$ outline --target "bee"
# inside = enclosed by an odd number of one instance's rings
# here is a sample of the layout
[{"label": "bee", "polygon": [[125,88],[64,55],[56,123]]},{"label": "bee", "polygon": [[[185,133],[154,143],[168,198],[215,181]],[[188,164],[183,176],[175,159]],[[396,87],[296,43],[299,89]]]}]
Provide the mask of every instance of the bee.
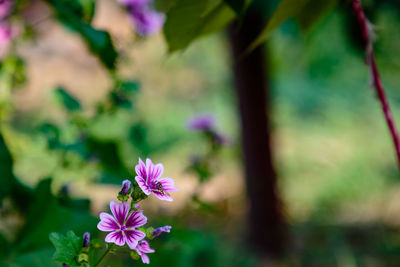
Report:
[{"label": "bee", "polygon": [[164,191],[161,183],[157,183],[157,187],[159,191],[163,194],[166,194],[166,192]]}]

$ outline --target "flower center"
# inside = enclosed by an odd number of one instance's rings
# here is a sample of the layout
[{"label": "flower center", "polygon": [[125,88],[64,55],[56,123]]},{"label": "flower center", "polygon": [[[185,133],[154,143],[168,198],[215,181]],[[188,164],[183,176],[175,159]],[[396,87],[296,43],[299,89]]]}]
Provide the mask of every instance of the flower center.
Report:
[{"label": "flower center", "polygon": [[125,231],[127,229],[125,225],[122,225],[121,228],[122,231]]}]

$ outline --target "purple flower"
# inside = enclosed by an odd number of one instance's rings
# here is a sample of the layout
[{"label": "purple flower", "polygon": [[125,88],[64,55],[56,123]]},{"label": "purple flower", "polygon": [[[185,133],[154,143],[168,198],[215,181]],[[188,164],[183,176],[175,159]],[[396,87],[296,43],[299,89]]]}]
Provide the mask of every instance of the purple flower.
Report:
[{"label": "purple flower", "polygon": [[126,242],[131,249],[135,249],[139,241],[145,237],[145,233],[137,230],[135,228],[142,226],[147,223],[147,219],[142,213],[142,211],[134,211],[129,214],[130,206],[128,202],[118,203],[114,201],[110,201],[110,207],[113,217],[109,214],[104,212],[100,213],[100,221],[97,226],[99,230],[107,232],[111,232],[106,236],[105,241],[110,243],[114,243],[119,246],[123,246]]},{"label": "purple flower", "polygon": [[118,0],[119,3],[127,7],[129,10],[143,8],[149,6],[151,2],[151,0]]},{"label": "purple flower", "polygon": [[6,23],[0,23],[0,60],[5,55],[9,48],[11,44],[12,38],[12,31],[10,26]]},{"label": "purple flower", "polygon": [[122,183],[122,187],[121,192],[120,190],[121,195],[125,196],[125,195],[129,194],[130,189],[131,185],[131,181],[127,180],[124,180]]},{"label": "purple flower", "polygon": [[11,13],[14,2],[13,0],[0,0],[0,20],[3,20]]},{"label": "purple flower", "polygon": [[154,10],[148,7],[143,7],[145,8],[132,9],[130,15],[131,20],[136,31],[139,35],[144,36],[148,36],[152,35],[156,33],[163,27],[165,20],[165,15]]},{"label": "purple flower", "polygon": [[161,200],[173,201],[172,197],[167,193],[180,190],[174,186],[174,180],[171,178],[160,178],[163,172],[164,168],[161,163],[154,165],[150,159],[146,159],[146,166],[139,157],[139,164],[135,168],[137,175],[135,179],[139,186],[146,195],[150,195],[152,193]]},{"label": "purple flower", "polygon": [[162,28],[165,21],[165,15],[154,10],[151,6],[151,0],[118,0],[120,4],[124,5],[128,9],[130,18],[135,29],[138,34],[143,36],[147,36],[152,35],[159,31]]},{"label": "purple flower", "polygon": [[149,257],[145,254],[148,253],[153,253],[156,251],[153,249],[151,249],[148,242],[143,240],[139,243],[138,244],[135,249],[138,254],[139,254],[141,258],[143,263],[148,264],[150,263]]},{"label": "purple flower", "polygon": [[169,233],[172,227],[173,226],[166,226],[160,227],[155,229],[155,230],[152,231],[152,237],[157,237],[164,233]]},{"label": "purple flower", "polygon": [[89,247],[90,241],[90,234],[89,232],[85,232],[83,236],[83,247],[85,248]]},{"label": "purple flower", "polygon": [[206,114],[208,115],[200,115],[192,118],[188,120],[188,122],[187,126],[189,130],[196,131],[211,131],[215,126],[215,119],[212,115]]}]

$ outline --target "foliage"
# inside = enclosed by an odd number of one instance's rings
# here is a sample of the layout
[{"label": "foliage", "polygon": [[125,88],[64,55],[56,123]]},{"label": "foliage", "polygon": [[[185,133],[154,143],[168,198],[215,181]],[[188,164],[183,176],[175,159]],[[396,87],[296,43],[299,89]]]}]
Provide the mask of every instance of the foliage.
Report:
[{"label": "foliage", "polygon": [[49,237],[54,246],[56,250],[53,256],[54,260],[62,263],[66,263],[70,266],[77,266],[75,259],[80,251],[82,243],[82,238],[76,236],[73,231],[68,231],[66,237],[58,233],[51,233]]}]

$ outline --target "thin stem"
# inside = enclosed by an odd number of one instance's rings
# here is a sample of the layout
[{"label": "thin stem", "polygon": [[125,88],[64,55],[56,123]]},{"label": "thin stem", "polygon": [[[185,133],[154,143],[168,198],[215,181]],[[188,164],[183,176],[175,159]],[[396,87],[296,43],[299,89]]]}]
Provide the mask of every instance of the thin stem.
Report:
[{"label": "thin stem", "polygon": [[373,83],[384,113],[386,121],[390,131],[394,144],[396,152],[398,164],[400,168],[400,144],[399,137],[394,120],[383,86],[381,80],[378,70],[375,58],[374,53],[372,42],[372,35],[370,31],[370,27],[369,23],[366,18],[362,8],[360,0],[352,0],[352,5],[358,22],[360,26],[365,43],[366,47],[366,61],[370,68],[373,79]]},{"label": "thin stem", "polygon": [[114,245],[114,243],[113,243],[111,244],[110,244],[106,251],[104,253],[95,265],[94,267],[100,266],[99,265],[110,252]]}]

